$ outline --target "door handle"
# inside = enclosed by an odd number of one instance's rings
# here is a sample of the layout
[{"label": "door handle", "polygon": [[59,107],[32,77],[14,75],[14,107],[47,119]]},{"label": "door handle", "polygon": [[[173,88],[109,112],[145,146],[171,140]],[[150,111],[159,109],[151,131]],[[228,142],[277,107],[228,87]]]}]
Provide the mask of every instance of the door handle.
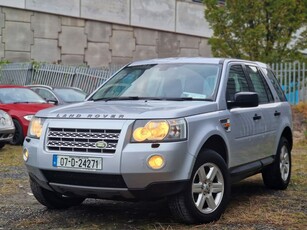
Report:
[{"label": "door handle", "polygon": [[274,116],[280,116],[281,114],[281,112],[277,111],[275,111],[274,114]]},{"label": "door handle", "polygon": [[262,118],[260,117],[262,116],[255,114],[253,118],[253,120],[260,120]]}]

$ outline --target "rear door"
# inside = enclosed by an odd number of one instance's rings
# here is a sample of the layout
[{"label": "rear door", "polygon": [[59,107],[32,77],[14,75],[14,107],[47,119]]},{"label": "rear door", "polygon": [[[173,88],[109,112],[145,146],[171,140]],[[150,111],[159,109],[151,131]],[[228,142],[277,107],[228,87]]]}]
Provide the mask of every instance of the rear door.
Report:
[{"label": "rear door", "polygon": [[278,80],[276,79],[274,74],[273,71],[266,67],[267,68],[263,67],[261,69],[264,74],[265,78],[268,80],[269,86],[272,90],[269,91],[271,91],[273,95],[274,101],[272,102],[268,105],[269,109],[267,110],[266,117],[267,120],[270,120],[270,128],[275,132],[271,132],[269,136],[270,140],[272,140],[272,144],[276,147],[272,150],[272,154],[276,154],[276,148],[278,145],[279,140],[284,128],[281,124],[284,123],[283,118],[292,116],[289,113],[289,103],[288,103],[283,91],[279,84]]},{"label": "rear door", "polygon": [[258,152],[257,157],[261,159],[270,156],[274,154],[276,143],[275,143],[277,128],[280,121],[280,113],[281,115],[280,107],[280,103],[275,103],[272,93],[259,67],[255,65],[247,64],[249,65],[245,65],[246,74],[251,81],[254,89],[253,90],[258,93],[259,99],[259,104],[258,108],[262,111],[262,117],[261,119],[265,129],[262,131],[264,131],[257,139],[257,146],[255,146]]}]

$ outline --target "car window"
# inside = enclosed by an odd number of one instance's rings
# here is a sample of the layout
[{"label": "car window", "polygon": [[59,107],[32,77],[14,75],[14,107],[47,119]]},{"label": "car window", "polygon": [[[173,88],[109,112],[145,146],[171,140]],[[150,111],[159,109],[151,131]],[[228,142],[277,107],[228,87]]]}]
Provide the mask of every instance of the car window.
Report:
[{"label": "car window", "polygon": [[102,98],[139,97],[160,99],[185,98],[204,100],[214,100],[217,89],[217,84],[220,73],[221,65],[214,64],[188,63],[180,63],[178,64],[166,63],[164,64],[143,65],[135,66],[130,66],[125,68],[119,72],[109,81],[105,84],[93,95],[91,99],[98,100]]},{"label": "car window", "polygon": [[254,88],[255,92],[257,92],[258,93],[259,101],[260,104],[272,102],[274,101],[273,98],[272,94],[270,91],[268,86],[260,72],[258,68],[254,66],[251,66],[247,65],[246,67],[247,73],[250,78]]},{"label": "car window", "polygon": [[265,73],[266,73],[272,84],[275,89],[276,92],[281,102],[282,101],[287,101],[287,100],[281,87],[272,70],[264,68],[263,69]]},{"label": "car window", "polygon": [[57,101],[57,100],[53,94],[47,90],[45,89],[37,88],[39,89],[35,89],[36,92],[45,99],[48,100],[50,100]]},{"label": "car window", "polygon": [[248,83],[242,67],[241,65],[235,65],[231,66],[229,71],[228,78],[226,93],[226,100],[229,101],[234,101],[234,97],[235,93],[241,92],[245,92],[249,91]]},{"label": "car window", "polygon": [[45,103],[46,101],[40,96],[39,95],[28,88],[1,88],[0,91],[0,101],[5,104],[16,103]]},{"label": "car window", "polygon": [[65,102],[70,103],[84,101],[86,97],[86,93],[80,90],[72,88],[54,88],[54,91],[58,97],[59,97]]}]

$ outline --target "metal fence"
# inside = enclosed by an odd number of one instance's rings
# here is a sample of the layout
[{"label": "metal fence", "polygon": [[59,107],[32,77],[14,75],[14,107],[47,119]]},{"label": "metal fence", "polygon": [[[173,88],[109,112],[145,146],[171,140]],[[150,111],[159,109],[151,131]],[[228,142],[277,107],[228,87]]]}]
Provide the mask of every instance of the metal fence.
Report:
[{"label": "metal fence", "polygon": [[303,101],[307,102],[307,74],[306,63],[294,62],[292,63],[279,63],[271,64],[271,67],[274,71],[285,93],[288,100],[291,104],[296,104],[301,101]]},{"label": "metal fence", "polygon": [[93,91],[101,84],[106,80],[115,72],[121,67],[117,66],[112,66],[109,68],[95,68],[81,67],[69,66],[50,64],[32,65],[31,63],[13,63],[3,65],[0,72],[0,83],[3,84],[24,85],[35,84],[40,84],[47,85],[55,87],[60,86],[69,86],[81,88],[83,90],[87,93],[91,93]]},{"label": "metal fence", "polygon": [[[13,63],[2,65],[0,71],[0,84],[13,84],[17,85],[42,84],[52,86],[71,86],[80,88],[87,93],[91,93],[93,91],[121,67],[119,66],[112,66],[109,68],[102,68],[98,69],[94,68],[69,66],[49,64],[33,65],[30,63]],[[276,74],[277,77],[280,82],[289,102],[292,104],[296,104],[301,101],[307,102],[307,74],[306,63],[293,62],[295,63],[276,63],[270,65]]]},{"label": "metal fence", "polygon": [[1,67],[1,70],[0,75],[1,79],[0,80],[1,84],[6,84],[23,85],[27,84],[27,81],[31,78],[32,74],[32,64],[30,63],[13,63],[9,64],[6,64]]}]

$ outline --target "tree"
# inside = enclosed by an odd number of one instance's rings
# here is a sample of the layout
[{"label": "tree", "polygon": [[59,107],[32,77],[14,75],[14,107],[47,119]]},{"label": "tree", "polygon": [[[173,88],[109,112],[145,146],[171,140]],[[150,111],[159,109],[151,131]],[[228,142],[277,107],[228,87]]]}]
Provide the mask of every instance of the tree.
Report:
[{"label": "tree", "polygon": [[[217,4],[218,0],[203,0],[205,7],[205,17],[213,31],[213,35],[209,40],[212,50],[213,56],[225,57],[229,57],[262,61],[268,63],[286,61],[301,60],[306,58],[300,51],[307,49],[307,0],[226,0],[226,3],[222,5]],[[300,30],[300,34],[296,33]]]}]

